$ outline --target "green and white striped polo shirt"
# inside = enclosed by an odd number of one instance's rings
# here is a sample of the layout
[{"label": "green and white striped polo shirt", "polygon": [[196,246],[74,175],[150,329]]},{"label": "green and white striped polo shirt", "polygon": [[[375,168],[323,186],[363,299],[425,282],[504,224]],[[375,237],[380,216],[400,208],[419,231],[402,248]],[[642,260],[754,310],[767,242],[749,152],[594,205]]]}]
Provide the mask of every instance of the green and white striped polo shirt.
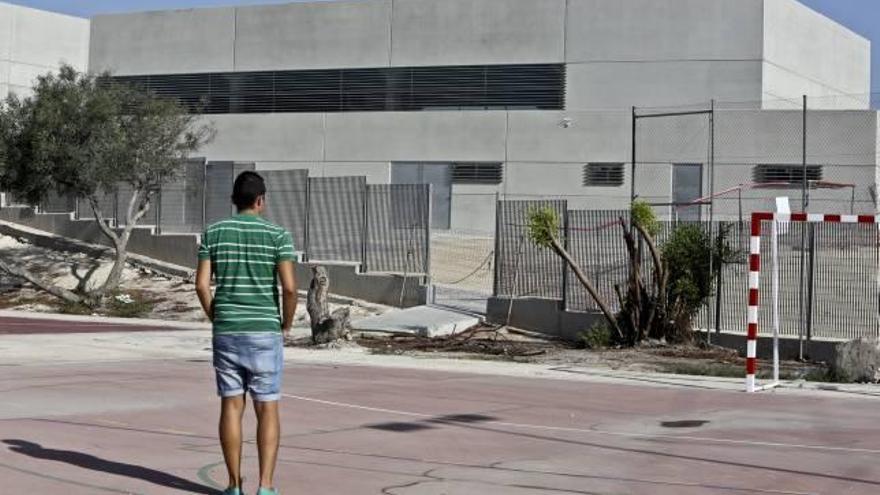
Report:
[{"label": "green and white striped polo shirt", "polygon": [[214,319],[213,326],[215,334],[230,333],[281,332],[281,323],[277,277],[277,264],[281,261],[294,261],[294,250],[291,235],[284,229],[256,215],[240,214],[209,226],[203,234],[199,252],[199,260],[210,260],[216,284],[214,300]]}]

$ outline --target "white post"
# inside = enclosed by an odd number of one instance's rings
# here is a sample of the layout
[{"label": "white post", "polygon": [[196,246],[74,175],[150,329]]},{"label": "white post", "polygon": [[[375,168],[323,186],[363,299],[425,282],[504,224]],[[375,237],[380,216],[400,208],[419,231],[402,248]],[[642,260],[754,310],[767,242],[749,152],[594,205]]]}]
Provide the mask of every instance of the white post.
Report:
[{"label": "white post", "polygon": [[779,286],[778,253],[778,222],[775,218],[772,223],[771,238],[772,274],[773,337],[773,384],[775,385],[779,383],[779,304]]}]

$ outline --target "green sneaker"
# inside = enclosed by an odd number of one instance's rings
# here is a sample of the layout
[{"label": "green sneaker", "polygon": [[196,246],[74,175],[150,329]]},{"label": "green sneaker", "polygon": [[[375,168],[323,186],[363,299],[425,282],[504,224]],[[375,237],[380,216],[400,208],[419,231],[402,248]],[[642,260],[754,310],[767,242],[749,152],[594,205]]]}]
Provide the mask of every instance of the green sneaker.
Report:
[{"label": "green sneaker", "polygon": [[278,491],[274,489],[260,488],[257,494],[258,495],[280,495]]},{"label": "green sneaker", "polygon": [[240,489],[241,488],[227,488],[226,490],[222,492],[222,495],[243,495]]}]

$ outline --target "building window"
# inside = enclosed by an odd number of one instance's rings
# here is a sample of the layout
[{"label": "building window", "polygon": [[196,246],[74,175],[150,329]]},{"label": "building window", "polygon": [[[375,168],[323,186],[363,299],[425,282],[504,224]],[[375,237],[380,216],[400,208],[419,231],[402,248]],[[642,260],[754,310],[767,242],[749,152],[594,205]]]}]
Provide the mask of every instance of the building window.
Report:
[{"label": "building window", "polygon": [[211,73],[129,76],[113,76],[112,81],[142,87],[163,96],[176,98],[193,113],[219,114],[238,113],[273,113],[371,111],[415,111],[452,109],[563,110],[565,106],[565,81],[566,69],[564,64],[527,64],[518,65],[411,67]]},{"label": "building window", "polygon": [[583,173],[583,186],[588,187],[618,187],[624,184],[624,163],[591,163],[584,166]]},{"label": "building window", "polygon": [[[802,165],[776,165],[762,164],[754,167],[753,174],[753,179],[755,183],[762,184],[781,183],[780,186],[790,185],[801,187],[804,173]],[[806,177],[808,181],[821,181],[823,178],[823,170],[822,166],[816,165],[808,165],[806,168]]]},{"label": "building window", "polygon": [[503,165],[500,163],[454,163],[452,171],[452,184],[496,185],[503,183]]}]

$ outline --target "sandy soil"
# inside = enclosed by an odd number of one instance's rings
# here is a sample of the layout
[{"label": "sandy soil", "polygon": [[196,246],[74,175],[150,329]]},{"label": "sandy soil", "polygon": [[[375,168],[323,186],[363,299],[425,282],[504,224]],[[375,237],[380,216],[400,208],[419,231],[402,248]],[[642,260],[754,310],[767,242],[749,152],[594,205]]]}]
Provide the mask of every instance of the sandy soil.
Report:
[{"label": "sandy soil", "polygon": [[[140,301],[147,301],[150,310],[139,317],[189,322],[207,322],[195,295],[193,283],[183,279],[164,275],[148,269],[130,264],[125,269],[119,296],[128,296]],[[104,281],[112,266],[111,259],[96,259],[81,253],[55,251],[35,246],[7,236],[0,235],[0,258],[9,263],[14,263],[62,287],[73,289],[79,284],[73,270],[80,274],[96,266],[90,285],[99,284]],[[62,306],[56,298],[46,294],[15,278],[0,275],[0,309],[10,309],[34,312],[55,313],[62,311]],[[338,303],[331,303],[331,310],[343,306],[350,307],[353,319],[385,313],[389,308],[360,301],[340,299]],[[297,311],[297,320],[300,325],[307,319],[305,301],[301,298]]]},{"label": "sandy soil", "polygon": [[[741,378],[745,371],[745,361],[733,350],[719,347],[677,346],[656,343],[633,348],[614,348],[591,350],[576,347],[569,343],[544,338],[529,332],[484,326],[469,332],[446,338],[433,339],[405,336],[362,336],[357,342],[374,354],[398,355],[416,357],[472,359],[508,361],[558,367],[581,367],[640,373],[669,373],[687,375],[704,375]],[[780,362],[780,369],[782,378],[793,380],[808,377],[820,380],[826,369],[825,365],[793,362]],[[768,363],[760,366],[760,377],[770,376],[771,368]]]}]

